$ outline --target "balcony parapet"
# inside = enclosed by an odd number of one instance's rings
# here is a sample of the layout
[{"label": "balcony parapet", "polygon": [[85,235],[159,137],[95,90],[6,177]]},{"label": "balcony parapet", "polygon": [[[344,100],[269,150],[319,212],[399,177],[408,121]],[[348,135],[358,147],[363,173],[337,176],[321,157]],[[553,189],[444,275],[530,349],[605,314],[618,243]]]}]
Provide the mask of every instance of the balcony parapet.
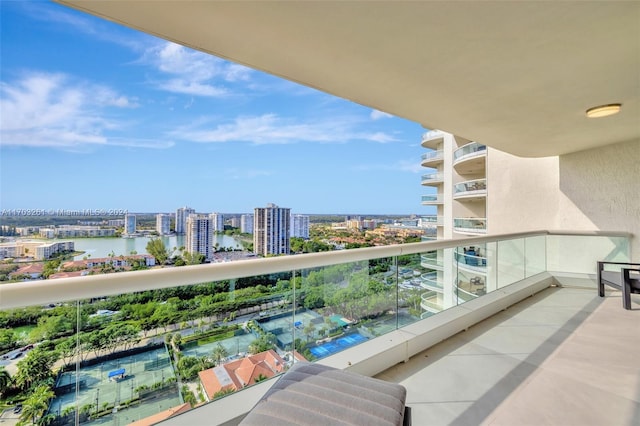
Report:
[{"label": "balcony parapet", "polygon": [[435,150],[430,152],[426,153],[421,156],[421,165],[424,167],[432,167],[442,163],[444,157],[443,150]]},{"label": "balcony parapet", "polygon": [[486,146],[475,142],[468,143],[455,151],[454,156],[453,166],[459,174],[479,173],[485,171]]},{"label": "balcony parapet", "polygon": [[432,173],[428,174],[422,175],[421,179],[421,184],[424,185],[433,185],[437,186],[443,182],[444,177],[443,173]]},{"label": "balcony parapet", "polygon": [[426,205],[441,204],[444,202],[444,198],[442,195],[438,194],[439,195],[423,195],[422,198],[422,205]]},{"label": "balcony parapet", "polygon": [[486,234],[486,218],[454,218],[454,222],[453,226],[455,232],[467,234]]},{"label": "balcony parapet", "polygon": [[477,179],[458,183],[454,187],[454,199],[461,201],[473,201],[486,199],[487,193],[487,186],[486,179]]},{"label": "balcony parapet", "polygon": [[438,145],[444,141],[445,133],[439,130],[431,130],[422,134],[422,139],[421,146],[425,148],[436,149],[438,148]]}]

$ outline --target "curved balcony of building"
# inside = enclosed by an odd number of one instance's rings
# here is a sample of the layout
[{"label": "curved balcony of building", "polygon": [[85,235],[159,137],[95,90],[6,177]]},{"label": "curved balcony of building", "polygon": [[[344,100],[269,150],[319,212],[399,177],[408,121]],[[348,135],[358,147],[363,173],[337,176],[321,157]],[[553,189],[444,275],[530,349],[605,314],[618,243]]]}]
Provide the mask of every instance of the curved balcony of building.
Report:
[{"label": "curved balcony of building", "polygon": [[436,205],[443,204],[444,197],[442,195],[438,194],[436,195],[423,195],[422,198],[422,205]]},{"label": "curved balcony of building", "polygon": [[462,303],[476,298],[485,294],[486,294],[486,285],[485,287],[486,279],[483,277],[476,276],[468,279],[464,278],[456,280],[455,286],[456,296],[459,303]]},{"label": "curved balcony of building", "polygon": [[444,179],[443,173],[431,173],[423,175],[422,176],[421,185],[425,186],[429,185],[430,186],[437,186],[443,183]]},{"label": "curved balcony of building", "polygon": [[477,179],[458,183],[454,186],[453,197],[456,200],[464,202],[482,201],[486,199],[487,193],[486,179]]},{"label": "curved balcony of building", "polygon": [[455,232],[468,235],[479,235],[486,234],[487,231],[486,226],[486,218],[454,218],[454,222],[453,227]]},{"label": "curved balcony of building", "polygon": [[443,287],[441,279],[438,277],[438,273],[434,271],[435,272],[429,272],[425,273],[420,276],[420,285],[421,287],[430,291],[435,291],[439,293],[443,293]]},{"label": "curved balcony of building", "polygon": [[457,173],[464,175],[466,174],[479,173],[483,172],[485,169],[486,153],[486,146],[475,142],[472,142],[461,147],[454,152],[454,157],[453,166]]},{"label": "curved balcony of building", "polygon": [[432,130],[424,133],[423,132],[421,146],[425,148],[436,149],[438,148],[438,145],[444,142],[445,133],[439,130]]},{"label": "curved balcony of building", "polygon": [[420,264],[423,268],[427,268],[433,270],[443,270],[443,262],[442,258],[438,258],[438,251],[432,251],[421,254],[420,259],[421,259]]},{"label": "curved balcony of building", "polygon": [[443,150],[434,150],[426,153],[421,156],[421,165],[424,167],[430,167],[435,168],[444,161],[444,155]]},{"label": "curved balcony of building", "polygon": [[426,311],[432,314],[441,312],[444,309],[438,299],[438,293],[435,291],[429,291],[421,294],[421,308]]},{"label": "curved balcony of building", "polygon": [[444,226],[444,220],[442,216],[432,215],[426,215],[421,217],[422,222],[423,226],[425,225],[429,225]]},{"label": "curved balcony of building", "polygon": [[458,270],[486,275],[487,262],[487,258],[481,255],[480,250],[473,247],[462,249],[457,249],[454,257]]}]

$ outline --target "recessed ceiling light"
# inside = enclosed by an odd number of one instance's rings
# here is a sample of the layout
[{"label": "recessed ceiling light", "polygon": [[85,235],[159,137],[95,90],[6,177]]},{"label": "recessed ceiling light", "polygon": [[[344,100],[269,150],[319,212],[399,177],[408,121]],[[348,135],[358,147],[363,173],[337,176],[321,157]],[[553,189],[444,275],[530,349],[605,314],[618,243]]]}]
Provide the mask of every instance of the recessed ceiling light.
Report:
[{"label": "recessed ceiling light", "polygon": [[616,114],[621,110],[621,104],[617,103],[614,104],[610,104],[598,106],[588,109],[586,112],[587,117],[592,118],[597,118],[604,117]]}]

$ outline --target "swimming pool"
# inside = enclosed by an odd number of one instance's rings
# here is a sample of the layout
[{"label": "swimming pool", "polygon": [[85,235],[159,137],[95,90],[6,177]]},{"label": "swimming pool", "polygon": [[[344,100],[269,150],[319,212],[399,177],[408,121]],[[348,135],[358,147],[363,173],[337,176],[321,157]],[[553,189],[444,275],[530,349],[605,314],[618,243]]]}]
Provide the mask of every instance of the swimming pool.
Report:
[{"label": "swimming pool", "polygon": [[367,340],[366,337],[356,333],[341,337],[333,341],[324,343],[318,346],[314,347],[310,349],[311,353],[317,358],[322,358],[333,354],[341,351],[347,348],[358,344],[363,342]]}]

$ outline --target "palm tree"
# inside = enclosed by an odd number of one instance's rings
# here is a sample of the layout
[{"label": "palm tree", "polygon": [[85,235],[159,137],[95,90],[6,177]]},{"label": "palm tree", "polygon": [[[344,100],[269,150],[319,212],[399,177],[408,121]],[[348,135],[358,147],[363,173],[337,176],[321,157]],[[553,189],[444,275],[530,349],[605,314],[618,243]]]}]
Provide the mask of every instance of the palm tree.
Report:
[{"label": "palm tree", "polygon": [[37,419],[43,416],[48,407],[49,400],[55,396],[54,392],[46,385],[39,385],[33,392],[23,403],[23,409],[19,420],[24,424],[30,421],[34,424],[37,424]]},{"label": "palm tree", "polygon": [[214,360],[216,364],[216,365],[220,365],[221,361],[226,357],[229,355],[228,352],[225,347],[223,347],[219,342],[218,345],[213,349],[212,354]]},{"label": "palm tree", "polygon": [[13,380],[11,376],[4,366],[0,366],[0,396],[4,394],[11,386],[13,384]]}]

